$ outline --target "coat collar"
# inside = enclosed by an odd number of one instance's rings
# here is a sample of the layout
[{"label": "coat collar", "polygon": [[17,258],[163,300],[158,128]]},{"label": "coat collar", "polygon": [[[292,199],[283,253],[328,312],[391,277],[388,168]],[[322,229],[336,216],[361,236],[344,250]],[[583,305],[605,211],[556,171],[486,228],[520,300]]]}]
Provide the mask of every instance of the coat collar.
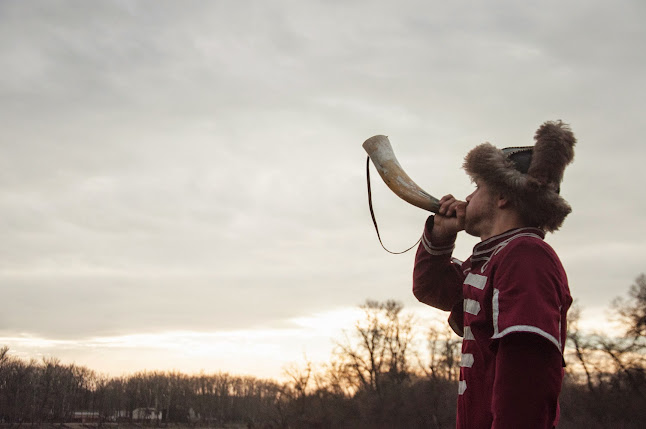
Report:
[{"label": "coat collar", "polygon": [[526,235],[535,236],[543,240],[545,236],[545,232],[539,228],[531,227],[524,227],[520,228],[515,228],[495,236],[489,238],[475,245],[473,249],[473,256],[484,256],[485,254],[489,254],[502,244],[505,244],[510,241],[519,236],[528,236]]}]

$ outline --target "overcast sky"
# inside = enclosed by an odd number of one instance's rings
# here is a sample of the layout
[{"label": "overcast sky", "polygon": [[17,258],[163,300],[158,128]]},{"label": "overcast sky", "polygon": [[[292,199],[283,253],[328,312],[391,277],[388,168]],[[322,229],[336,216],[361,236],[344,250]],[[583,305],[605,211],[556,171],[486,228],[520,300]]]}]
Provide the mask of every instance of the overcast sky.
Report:
[{"label": "overcast sky", "polygon": [[[355,307],[367,299],[396,299],[418,314],[439,314],[411,296],[413,252],[393,257],[380,248],[366,204],[364,139],[376,134],[388,135],[402,166],[415,181],[438,198],[447,193],[465,197],[473,187],[460,167],[464,154],[485,140],[500,147],[533,144],[532,134],[544,120],[561,119],[570,124],[578,140],[574,164],[567,168],[561,194],[574,206],[562,229],[546,239],[562,257],[572,292],[590,326],[601,323],[611,299],[623,294],[645,268],[646,203],[643,188],[646,82],[646,4],[641,1],[446,2],[426,1],[21,1],[0,1],[0,252],[0,342],[22,357],[55,356],[113,374],[144,369],[219,370],[278,377],[283,364],[307,356],[324,359],[341,328],[351,328]],[[398,251],[417,241],[428,213],[400,201],[373,175],[375,208],[385,244]],[[461,236],[454,256],[465,259],[477,240]]]}]

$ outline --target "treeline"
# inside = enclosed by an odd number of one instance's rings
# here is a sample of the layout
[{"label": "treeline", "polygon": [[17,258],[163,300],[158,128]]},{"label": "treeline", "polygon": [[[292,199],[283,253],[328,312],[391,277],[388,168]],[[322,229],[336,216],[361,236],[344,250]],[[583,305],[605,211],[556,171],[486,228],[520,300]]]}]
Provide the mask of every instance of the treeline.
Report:
[{"label": "treeline", "polygon": [[623,329],[622,335],[612,337],[597,333],[591,334],[581,332],[578,327],[579,310],[575,309],[569,313],[572,320],[569,324],[568,341],[566,349],[566,376],[561,397],[561,405],[563,424],[558,427],[571,428],[646,428],[646,276],[642,273],[629,289],[628,297],[614,299],[611,308],[616,320]]},{"label": "treeline", "polygon": [[[455,424],[455,408],[460,357],[460,339],[437,327],[428,327],[423,344],[417,342],[419,324],[395,301],[378,302],[367,301],[362,307],[365,315],[338,343],[329,363],[317,368],[307,361],[285,368],[286,382],[230,375],[226,373],[189,375],[176,372],[147,371],[121,377],[106,377],[82,366],[64,364],[53,358],[28,361],[11,356],[7,347],[0,348],[0,422],[16,427],[22,424],[64,423],[87,418],[100,425],[104,423],[143,420],[152,425],[179,423],[213,427],[234,422],[254,428],[452,428]],[[646,418],[646,277],[642,274],[631,288],[628,297],[614,301],[613,308],[626,331],[619,337],[582,333],[577,326],[577,310],[572,311],[569,337],[566,353],[566,374],[561,400],[561,428],[642,428]]]}]

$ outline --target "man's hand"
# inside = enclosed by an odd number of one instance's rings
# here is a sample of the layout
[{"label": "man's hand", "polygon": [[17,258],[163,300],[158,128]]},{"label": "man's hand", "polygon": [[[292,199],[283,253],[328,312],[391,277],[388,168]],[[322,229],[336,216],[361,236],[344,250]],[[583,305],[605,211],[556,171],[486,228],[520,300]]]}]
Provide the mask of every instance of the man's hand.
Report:
[{"label": "man's hand", "polygon": [[467,203],[456,199],[450,194],[441,197],[439,211],[435,214],[433,227],[431,235],[431,242],[435,245],[449,244],[455,240],[458,232],[464,230],[466,207]]}]

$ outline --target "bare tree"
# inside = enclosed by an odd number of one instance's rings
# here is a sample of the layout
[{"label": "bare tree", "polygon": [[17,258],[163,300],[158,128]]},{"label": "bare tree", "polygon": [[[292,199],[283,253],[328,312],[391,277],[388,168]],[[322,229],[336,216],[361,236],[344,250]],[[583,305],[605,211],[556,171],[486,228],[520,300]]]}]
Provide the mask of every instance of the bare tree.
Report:
[{"label": "bare tree", "polygon": [[428,331],[427,338],[429,355],[427,365],[423,364],[423,359],[419,359],[420,366],[425,374],[436,380],[441,379],[452,381],[458,379],[461,348],[462,341],[448,326],[442,331],[432,325]]},{"label": "bare tree", "polygon": [[613,300],[612,307],[624,328],[624,336],[620,338],[600,338],[598,342],[599,347],[610,359],[615,366],[617,375],[623,378],[628,384],[636,395],[646,400],[646,276],[642,273],[629,288],[628,299],[620,297]]},{"label": "bare tree", "polygon": [[288,365],[283,368],[283,372],[289,379],[288,383],[296,393],[296,398],[302,398],[306,396],[309,384],[312,378],[312,362],[305,358],[305,362],[304,366],[299,366],[294,363]]},{"label": "bare tree", "polygon": [[336,359],[341,365],[336,367],[342,371],[337,376],[345,379],[346,383],[358,390],[374,391],[381,394],[384,383],[402,384],[409,375],[409,363],[410,347],[412,340],[412,318],[402,314],[403,305],[393,300],[382,302],[367,300],[365,304],[359,307],[364,311],[364,319],[358,321],[355,325],[352,339],[346,334],[343,341],[337,342]]},{"label": "bare tree", "polygon": [[[592,342],[591,344],[590,338],[580,331],[579,324],[581,316],[581,310],[579,306],[575,304],[570,309],[568,317],[568,340],[572,347],[572,354],[582,369],[585,376],[585,381],[589,392],[593,393],[595,389],[593,379],[592,369],[590,363],[591,356],[596,348]],[[572,369],[571,371],[571,366],[567,366],[568,374],[570,377],[577,376]]]},{"label": "bare tree", "polygon": [[[637,340],[643,340],[646,335],[646,274],[641,274],[636,278],[635,282],[630,288],[628,294],[628,299],[619,297],[614,300],[612,305],[613,309],[618,313],[618,318],[626,329],[626,336]],[[642,341],[639,344],[646,348],[646,343]]]}]

